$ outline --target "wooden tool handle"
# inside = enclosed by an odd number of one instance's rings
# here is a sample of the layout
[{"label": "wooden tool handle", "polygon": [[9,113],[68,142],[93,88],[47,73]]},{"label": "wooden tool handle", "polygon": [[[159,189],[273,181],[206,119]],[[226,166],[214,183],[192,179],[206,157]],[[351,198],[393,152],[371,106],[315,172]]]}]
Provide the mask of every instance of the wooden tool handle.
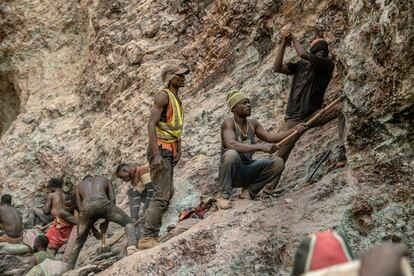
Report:
[{"label": "wooden tool handle", "polygon": [[[342,101],[343,97],[344,96],[342,96],[337,99],[333,101],[328,105],[322,109],[310,118],[305,124],[305,125],[309,126],[313,124],[317,119],[322,116],[323,113],[330,113],[334,107]],[[293,132],[286,137],[281,141],[276,144],[279,148],[283,145],[290,141],[290,140],[298,135],[298,131],[296,130],[293,131]]]},{"label": "wooden tool handle", "polygon": [[295,130],[293,132],[286,137],[281,141],[276,144],[279,149],[281,146],[289,141],[299,133],[297,132],[299,131]]}]

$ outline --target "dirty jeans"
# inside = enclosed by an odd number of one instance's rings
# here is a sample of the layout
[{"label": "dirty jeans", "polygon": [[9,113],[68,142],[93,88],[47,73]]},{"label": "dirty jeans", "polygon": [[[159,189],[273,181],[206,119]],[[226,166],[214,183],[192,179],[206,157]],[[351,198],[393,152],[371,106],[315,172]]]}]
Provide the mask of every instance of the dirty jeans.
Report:
[{"label": "dirty jeans", "polygon": [[[169,151],[164,149],[160,149],[160,153],[163,159],[164,166],[161,170],[156,172],[153,170],[151,170],[151,178],[154,189],[153,197],[150,202],[146,212],[146,220],[143,229],[142,237],[157,237],[162,224],[162,217],[165,212],[168,208],[169,203],[174,194],[173,175],[173,166],[172,162],[173,158],[173,154]],[[151,149],[148,147],[147,154],[147,158],[150,164],[154,157]]]},{"label": "dirty jeans", "polygon": [[[338,133],[340,146],[343,151],[344,149],[344,140],[345,122],[345,118],[342,112],[342,105],[338,105],[336,109],[331,112],[327,114],[323,114],[318,120],[308,127],[311,128],[321,126],[338,117]],[[300,136],[299,136],[289,142],[283,145],[278,149],[278,156],[282,158],[285,164],[292,150]],[[308,120],[315,114],[320,111],[318,110],[311,115],[305,118],[295,118],[291,119],[287,118],[285,120],[284,125],[281,131],[286,131],[292,128],[301,123],[305,123]],[[281,176],[281,174],[276,181],[274,181],[272,185],[269,185],[267,189],[274,190],[277,186]]]},{"label": "dirty jeans", "polygon": [[255,198],[266,184],[274,182],[281,174],[284,168],[284,163],[281,158],[277,157],[273,160],[254,160],[250,163],[243,163],[238,152],[234,150],[228,149],[223,155],[221,164],[220,173],[221,196],[224,198],[230,198],[233,187],[242,187],[247,188],[252,198]]},{"label": "dirty jeans", "polygon": [[131,219],[121,209],[105,198],[90,198],[80,204],[80,213],[77,228],[77,236],[75,245],[72,252],[70,254],[67,266],[67,270],[70,270],[74,268],[81,249],[86,241],[91,228],[96,221],[101,218],[114,222],[125,227],[128,246],[132,245],[136,245],[135,229]]},{"label": "dirty jeans", "polygon": [[153,195],[153,187],[152,183],[149,183],[145,185],[145,190],[141,193],[134,189],[135,188],[130,188],[127,193],[129,201],[129,206],[131,218],[136,221],[138,218],[141,202],[144,202],[144,209],[148,209],[149,203]]}]

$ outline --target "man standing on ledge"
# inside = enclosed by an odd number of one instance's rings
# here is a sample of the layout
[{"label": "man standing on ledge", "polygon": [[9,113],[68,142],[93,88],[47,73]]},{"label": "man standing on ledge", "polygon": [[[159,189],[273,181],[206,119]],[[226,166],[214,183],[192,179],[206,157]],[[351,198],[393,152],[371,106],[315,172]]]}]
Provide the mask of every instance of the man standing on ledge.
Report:
[{"label": "man standing on ledge", "polygon": [[161,75],[165,88],[157,94],[150,114],[148,126],[149,145],[147,153],[147,157],[150,164],[152,182],[154,187],[154,193],[146,212],[146,220],[143,230],[143,235],[138,244],[138,248],[142,250],[154,247],[158,244],[158,239],[159,230],[162,224],[162,216],[167,209],[170,201],[174,194],[173,175],[173,168],[177,163],[181,156],[181,138],[183,127],[183,114],[182,105],[178,95],[178,89],[185,86],[185,75],[190,71],[186,68],[181,66],[171,64],[163,68]]},{"label": "man standing on ledge", "polygon": [[[242,191],[241,198],[246,199],[254,199],[266,184],[271,183],[279,177],[284,168],[284,163],[281,157],[276,157],[271,160],[253,160],[253,153],[259,151],[269,153],[274,153],[277,149],[275,143],[283,139],[295,130],[301,134],[307,129],[304,125],[300,124],[288,131],[272,134],[263,128],[256,120],[246,118],[251,115],[251,108],[250,101],[244,93],[237,91],[232,91],[227,95],[227,100],[229,109],[233,114],[233,118],[228,118],[221,124],[221,135],[222,143],[220,173],[220,177],[221,194],[217,200],[219,208],[224,209],[231,208],[231,202],[230,198],[233,187],[243,187]],[[268,143],[260,144],[255,144],[255,136]]]},{"label": "man standing on ledge", "polygon": [[[294,75],[285,115],[285,122],[283,130],[288,130],[300,123],[304,123],[320,110],[324,101],[324,95],[332,77],[334,68],[334,64],[329,55],[328,43],[322,38],[315,39],[311,44],[309,53],[294,36],[289,31],[282,31],[283,40],[282,44],[277,54],[273,67],[273,72],[282,73],[288,75]],[[345,154],[343,143],[343,137],[345,125],[345,120],[341,112],[342,107],[339,104],[334,111],[328,114],[324,114],[313,124],[309,126],[309,128],[323,125],[335,118],[339,116],[338,125],[338,130],[341,146],[342,155],[337,166],[344,166]],[[297,55],[302,59],[296,63],[290,62],[283,64],[283,58],[286,47],[292,42]],[[298,137],[280,147],[277,154],[286,162],[290,153],[299,137]],[[270,193],[277,186],[279,179],[266,189]]]}]

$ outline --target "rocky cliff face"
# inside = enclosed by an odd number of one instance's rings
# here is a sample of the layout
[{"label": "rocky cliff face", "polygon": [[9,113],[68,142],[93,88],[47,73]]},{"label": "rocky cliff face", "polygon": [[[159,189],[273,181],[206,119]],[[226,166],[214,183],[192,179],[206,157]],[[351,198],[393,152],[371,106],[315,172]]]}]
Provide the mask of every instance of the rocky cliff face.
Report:
[{"label": "rocky cliff face", "polygon": [[[166,226],[176,220],[176,210],[197,203],[199,194],[216,192],[220,144],[219,129],[221,121],[229,115],[225,102],[226,93],[233,88],[243,89],[252,99],[254,116],[268,129],[275,131],[282,125],[291,78],[274,74],[271,69],[283,26],[289,25],[296,36],[306,45],[315,37],[323,35],[330,43],[331,54],[336,64],[334,76],[325,98],[329,101],[340,95],[345,95],[344,112],[347,124],[346,143],[348,164],[345,169],[333,170],[334,154],[320,170],[317,183],[306,187],[302,184],[308,172],[329,148],[338,144],[336,121],[309,131],[300,139],[287,162],[280,185],[297,184],[296,190],[280,198],[248,203],[237,203],[233,210],[217,212],[186,233],[158,248],[131,256],[117,263],[104,273],[178,274],[286,274],[292,264],[294,250],[300,236],[319,229],[338,228],[349,237],[355,252],[382,241],[401,241],[414,248],[412,196],[414,187],[413,116],[414,112],[413,73],[413,3],[409,1],[321,1],[317,0],[285,1],[274,0],[258,1],[166,1],[158,0],[136,1],[12,1],[0,3],[0,125],[1,129],[0,156],[0,193],[12,192],[15,203],[28,218],[27,206],[42,205],[48,178],[54,175],[64,175],[67,192],[86,174],[102,174],[112,178],[116,184],[120,206],[126,207],[126,186],[113,178],[113,170],[120,161],[144,165],[147,144],[146,123],[153,96],[161,87],[160,70],[167,61],[184,62],[191,70],[182,97],[186,112],[182,159],[175,171],[176,194],[165,219]],[[285,60],[295,57],[293,49],[289,48]]]}]

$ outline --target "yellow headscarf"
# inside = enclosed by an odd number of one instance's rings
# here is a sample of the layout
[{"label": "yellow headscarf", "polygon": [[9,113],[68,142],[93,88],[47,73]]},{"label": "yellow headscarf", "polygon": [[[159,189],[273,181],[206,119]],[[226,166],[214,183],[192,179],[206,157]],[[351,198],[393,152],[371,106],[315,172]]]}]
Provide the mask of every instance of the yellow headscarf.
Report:
[{"label": "yellow headscarf", "polygon": [[227,101],[228,105],[230,111],[241,101],[248,98],[244,93],[237,90],[234,90],[230,91],[227,97]]}]

